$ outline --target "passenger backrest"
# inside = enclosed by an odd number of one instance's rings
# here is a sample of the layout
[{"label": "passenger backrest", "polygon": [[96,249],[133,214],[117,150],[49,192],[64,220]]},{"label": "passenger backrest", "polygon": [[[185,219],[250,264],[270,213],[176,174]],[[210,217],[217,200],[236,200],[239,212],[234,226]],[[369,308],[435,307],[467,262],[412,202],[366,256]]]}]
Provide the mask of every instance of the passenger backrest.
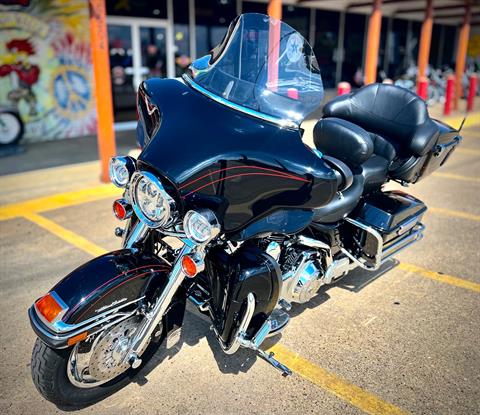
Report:
[{"label": "passenger backrest", "polygon": [[438,137],[438,129],[435,123],[430,119],[425,102],[412,92],[397,86],[385,84],[371,84],[347,95],[340,96],[326,104],[323,109],[324,117],[335,117],[350,121],[362,127],[366,130],[380,135],[390,141],[402,153],[407,154],[412,153],[418,156],[422,156],[431,150]]}]

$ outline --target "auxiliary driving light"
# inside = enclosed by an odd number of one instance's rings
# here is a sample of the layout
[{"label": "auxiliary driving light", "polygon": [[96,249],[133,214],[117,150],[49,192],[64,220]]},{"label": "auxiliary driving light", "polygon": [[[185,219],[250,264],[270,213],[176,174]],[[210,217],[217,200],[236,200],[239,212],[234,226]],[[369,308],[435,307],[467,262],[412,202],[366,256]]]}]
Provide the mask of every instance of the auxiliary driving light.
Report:
[{"label": "auxiliary driving light", "polygon": [[218,220],[213,212],[208,209],[202,209],[197,211],[192,210],[188,211],[185,215],[183,224],[185,233],[188,238],[198,243],[205,243],[217,236],[220,231],[220,226]]},{"label": "auxiliary driving light", "polygon": [[35,307],[38,312],[47,322],[52,323],[61,319],[68,309],[68,306],[60,299],[56,293],[52,291],[41,298],[35,302]]},{"label": "auxiliary driving light", "polygon": [[131,177],[136,170],[136,166],[135,159],[129,156],[123,156],[121,157],[114,157],[110,159],[109,166],[109,176],[112,183],[116,186],[122,188],[126,187],[129,182]]}]

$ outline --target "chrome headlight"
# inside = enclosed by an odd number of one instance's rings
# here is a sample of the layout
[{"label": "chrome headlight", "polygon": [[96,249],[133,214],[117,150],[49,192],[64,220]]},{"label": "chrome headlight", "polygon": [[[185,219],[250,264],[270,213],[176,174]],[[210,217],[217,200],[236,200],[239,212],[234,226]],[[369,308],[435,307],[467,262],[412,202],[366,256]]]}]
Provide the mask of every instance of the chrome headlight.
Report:
[{"label": "chrome headlight", "polygon": [[175,209],[175,203],[173,199],[165,190],[158,178],[154,175],[148,172],[136,172],[132,179],[132,188],[133,206],[136,216],[151,228],[155,228],[166,225],[170,220]]},{"label": "chrome headlight", "polygon": [[127,156],[125,157],[114,157],[110,159],[109,166],[109,176],[112,183],[118,187],[125,188],[129,182],[132,176],[135,171],[136,167],[135,159],[131,157]]},{"label": "chrome headlight", "polygon": [[191,210],[186,213],[183,224],[184,230],[188,238],[198,243],[204,243],[212,239],[220,233],[220,226],[218,220],[213,212],[207,209],[202,209],[197,211]]}]

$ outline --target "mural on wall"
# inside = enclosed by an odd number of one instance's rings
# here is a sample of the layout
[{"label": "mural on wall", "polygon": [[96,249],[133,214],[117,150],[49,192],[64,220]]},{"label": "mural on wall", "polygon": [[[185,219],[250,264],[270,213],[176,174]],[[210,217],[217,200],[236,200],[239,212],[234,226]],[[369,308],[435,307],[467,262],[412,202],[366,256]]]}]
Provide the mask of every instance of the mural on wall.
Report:
[{"label": "mural on wall", "polygon": [[90,52],[88,1],[81,0],[0,0],[0,106],[10,106],[18,109],[26,126],[26,140],[35,141],[74,137],[96,133],[96,115],[93,91],[93,76]]}]

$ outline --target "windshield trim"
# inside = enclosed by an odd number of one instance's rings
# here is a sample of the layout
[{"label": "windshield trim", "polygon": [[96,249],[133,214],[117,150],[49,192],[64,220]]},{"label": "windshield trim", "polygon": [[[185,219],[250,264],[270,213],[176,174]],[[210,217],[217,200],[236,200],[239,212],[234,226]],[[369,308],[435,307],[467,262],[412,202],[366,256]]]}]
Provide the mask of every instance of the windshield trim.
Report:
[{"label": "windshield trim", "polygon": [[198,84],[191,78],[187,74],[183,74],[182,79],[190,86],[194,89],[203,94],[209,98],[225,106],[243,113],[263,120],[277,125],[283,128],[287,128],[298,129],[300,126],[300,124],[290,120],[287,120],[268,115],[258,111],[240,105],[232,102],[209,91]]}]

